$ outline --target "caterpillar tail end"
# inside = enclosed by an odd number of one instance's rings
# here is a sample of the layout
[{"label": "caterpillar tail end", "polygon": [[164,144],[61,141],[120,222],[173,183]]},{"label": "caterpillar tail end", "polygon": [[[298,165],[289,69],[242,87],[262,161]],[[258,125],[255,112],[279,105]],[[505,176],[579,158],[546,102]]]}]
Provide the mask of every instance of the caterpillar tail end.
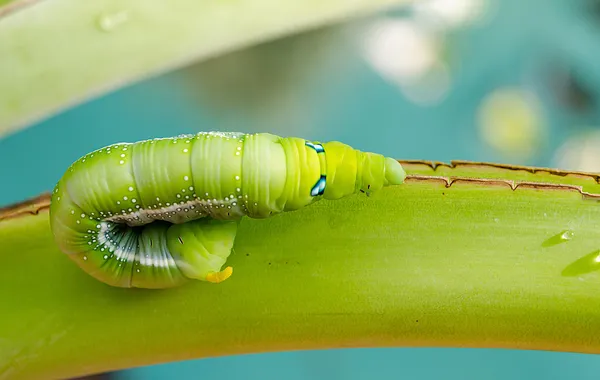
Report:
[{"label": "caterpillar tail end", "polygon": [[220,283],[226,280],[232,275],[233,269],[230,265],[223,270],[219,272],[209,272],[206,277],[206,281],[212,283]]},{"label": "caterpillar tail end", "polygon": [[167,246],[178,268],[186,278],[213,283],[221,283],[232,275],[233,270],[232,266],[225,266],[226,261],[233,252],[233,247],[237,231],[238,221],[199,219],[189,222],[170,226],[167,232],[168,238]]},{"label": "caterpillar tail end", "polygon": [[406,173],[402,166],[398,161],[388,157],[385,157],[385,179],[389,185],[397,185],[401,184],[405,181],[406,177]]}]

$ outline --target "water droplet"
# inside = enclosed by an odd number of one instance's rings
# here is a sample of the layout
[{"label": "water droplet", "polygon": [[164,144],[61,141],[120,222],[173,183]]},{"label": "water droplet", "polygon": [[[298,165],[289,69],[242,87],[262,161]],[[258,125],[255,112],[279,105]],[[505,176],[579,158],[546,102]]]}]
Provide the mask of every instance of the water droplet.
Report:
[{"label": "water droplet", "polygon": [[123,11],[114,12],[100,15],[97,20],[97,24],[100,29],[105,32],[111,32],[127,22],[128,22],[129,18],[129,13],[123,10]]},{"label": "water droplet", "polygon": [[562,275],[566,277],[577,277],[594,272],[600,271],[600,250],[596,250],[582,257],[568,265],[562,272]]},{"label": "water droplet", "polygon": [[561,239],[564,240],[571,240],[574,236],[574,232],[569,230],[565,230],[561,235]]},{"label": "water droplet", "polygon": [[564,243],[573,239],[574,235],[575,235],[573,231],[569,230],[566,230],[562,231],[558,234],[551,237],[542,243],[542,247],[548,247],[563,243]]}]

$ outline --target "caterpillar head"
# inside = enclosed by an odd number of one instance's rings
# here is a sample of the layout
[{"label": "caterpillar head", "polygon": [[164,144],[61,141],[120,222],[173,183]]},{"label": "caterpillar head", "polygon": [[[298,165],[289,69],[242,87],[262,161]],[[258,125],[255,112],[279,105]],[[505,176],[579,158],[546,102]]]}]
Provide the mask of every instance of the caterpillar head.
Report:
[{"label": "caterpillar head", "polygon": [[327,159],[327,185],[323,194],[325,199],[338,199],[355,193],[359,191],[369,193],[379,190],[386,186],[403,184],[406,174],[400,163],[394,159],[370,152],[362,152],[354,149],[349,146],[339,142],[323,143]]}]

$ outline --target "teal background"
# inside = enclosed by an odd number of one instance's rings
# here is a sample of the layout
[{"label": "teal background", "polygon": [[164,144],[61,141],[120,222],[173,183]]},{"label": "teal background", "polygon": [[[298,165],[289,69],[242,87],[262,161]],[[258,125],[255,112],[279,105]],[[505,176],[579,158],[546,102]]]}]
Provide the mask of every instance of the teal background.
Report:
[{"label": "teal background", "polygon": [[[448,32],[446,46],[451,62],[452,86],[446,98],[438,105],[424,106],[413,103],[369,66],[354,49],[342,49],[335,38],[327,46],[327,57],[306,55],[291,59],[282,74],[292,85],[273,88],[269,72],[260,65],[245,66],[243,61],[232,69],[250,76],[263,75],[264,83],[252,87],[240,80],[240,86],[246,86],[240,98],[235,85],[213,94],[215,80],[191,70],[180,71],[142,82],[73,108],[0,141],[0,178],[5,179],[0,188],[0,205],[17,202],[51,189],[71,162],[91,150],[113,143],[208,130],[262,131],[321,140],[340,140],[362,150],[373,151],[403,159],[491,161],[554,167],[553,157],[560,145],[570,137],[596,129],[600,113],[595,95],[600,88],[600,6],[597,1],[569,0],[560,1],[530,0],[526,5],[517,0],[508,0],[495,4],[495,16],[483,25],[458,28]],[[199,360],[123,371],[110,376],[122,379],[147,379],[200,377],[226,379],[358,379],[365,378],[460,379],[598,379],[600,375],[600,356],[576,354],[501,350],[431,349],[360,349],[266,354]],[[504,154],[485,144],[480,137],[476,114],[483,98],[495,89],[504,86],[520,86],[536,93],[541,103],[546,129],[540,149],[525,159]],[[566,105],[551,87],[543,63],[566,64],[587,88],[590,103],[585,110]],[[251,100],[263,97],[271,104],[260,112],[255,112]],[[269,49],[283,56],[289,53],[284,41]],[[297,71],[299,66],[309,66],[309,73]],[[390,17],[409,17],[399,12],[386,15]],[[233,71],[219,73],[225,78]]]}]

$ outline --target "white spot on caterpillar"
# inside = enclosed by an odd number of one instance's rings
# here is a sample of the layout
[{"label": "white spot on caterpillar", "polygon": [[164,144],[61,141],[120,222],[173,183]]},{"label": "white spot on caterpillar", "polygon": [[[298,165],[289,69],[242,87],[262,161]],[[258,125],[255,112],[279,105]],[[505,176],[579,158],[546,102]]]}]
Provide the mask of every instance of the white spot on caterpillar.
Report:
[{"label": "white spot on caterpillar", "polygon": [[237,180],[240,180],[240,176],[235,176],[236,181]]},{"label": "white spot on caterpillar", "polygon": [[132,203],[136,203],[137,201],[134,197],[131,201]]},{"label": "white spot on caterpillar", "polygon": [[122,154],[119,156],[124,157],[125,157],[125,154]]},{"label": "white spot on caterpillar", "polygon": [[134,188],[130,186],[128,189],[129,191],[133,191],[134,189]]},{"label": "white spot on caterpillar", "polygon": [[183,149],[184,154],[185,153],[189,152],[188,151],[187,147],[186,149]]},{"label": "white spot on caterpillar", "polygon": [[129,197],[125,196],[124,195],[123,200],[128,200],[128,198]]},{"label": "white spot on caterpillar", "polygon": [[124,161],[122,160],[121,159],[120,164],[124,164]]},{"label": "white spot on caterpillar", "polygon": [[189,179],[189,177],[187,176],[185,176],[182,178],[186,181],[190,180]]}]

